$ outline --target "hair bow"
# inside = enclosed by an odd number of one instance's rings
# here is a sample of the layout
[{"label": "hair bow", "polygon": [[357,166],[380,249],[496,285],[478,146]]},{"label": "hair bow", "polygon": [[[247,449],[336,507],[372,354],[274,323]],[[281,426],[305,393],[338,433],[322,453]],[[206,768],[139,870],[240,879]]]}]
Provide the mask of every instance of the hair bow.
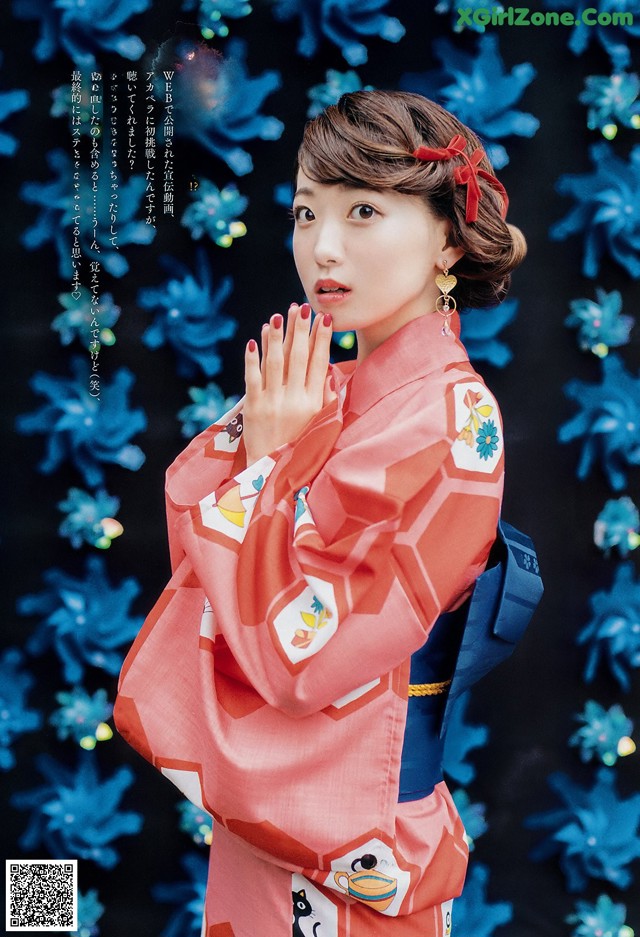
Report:
[{"label": "hair bow", "polygon": [[466,185],[467,189],[466,197],[465,216],[467,222],[477,221],[478,204],[482,194],[477,177],[483,178],[502,196],[503,204],[501,214],[504,219],[506,215],[508,206],[508,197],[504,187],[495,176],[485,170],[477,167],[485,155],[481,148],[477,148],[469,157],[466,152],[467,142],[463,136],[458,134],[453,137],[447,147],[439,148],[432,148],[422,145],[413,151],[412,155],[421,161],[442,160],[448,160],[459,156],[464,159],[466,165],[458,167],[454,170],[454,180],[457,185]]}]

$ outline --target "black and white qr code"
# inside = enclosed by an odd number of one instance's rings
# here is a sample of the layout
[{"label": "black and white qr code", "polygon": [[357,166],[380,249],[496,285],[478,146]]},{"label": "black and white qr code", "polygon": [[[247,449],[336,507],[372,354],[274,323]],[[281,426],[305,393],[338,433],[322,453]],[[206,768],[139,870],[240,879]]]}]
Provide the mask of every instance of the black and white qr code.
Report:
[{"label": "black and white qr code", "polygon": [[77,860],[6,860],[6,930],[10,933],[24,931],[39,932],[77,931]]}]

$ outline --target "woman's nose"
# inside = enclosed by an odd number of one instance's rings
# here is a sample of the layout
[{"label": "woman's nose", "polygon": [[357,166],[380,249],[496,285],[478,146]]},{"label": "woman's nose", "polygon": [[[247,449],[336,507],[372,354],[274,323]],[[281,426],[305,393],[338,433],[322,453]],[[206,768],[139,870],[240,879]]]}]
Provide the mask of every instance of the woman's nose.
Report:
[{"label": "woman's nose", "polygon": [[316,228],[316,237],[314,247],[314,258],[319,266],[323,266],[340,263],[343,258],[343,252],[342,237],[339,225],[334,222],[326,222]]}]

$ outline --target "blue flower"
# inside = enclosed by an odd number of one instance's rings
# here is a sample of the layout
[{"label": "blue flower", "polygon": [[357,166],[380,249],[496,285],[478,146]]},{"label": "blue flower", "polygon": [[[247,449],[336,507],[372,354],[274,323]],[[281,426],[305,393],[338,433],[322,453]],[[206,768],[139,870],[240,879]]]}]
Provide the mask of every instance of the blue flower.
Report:
[{"label": "blue flower", "polygon": [[564,388],[565,395],[579,404],[582,410],[559,428],[558,440],[563,443],[582,437],[583,447],[577,471],[578,478],[583,479],[587,477],[594,462],[599,461],[612,489],[618,491],[626,486],[626,468],[640,463],[640,378],[633,378],[624,368],[622,361],[614,353],[601,360],[602,380],[600,385],[591,384],[578,380],[569,381]]},{"label": "blue flower", "polygon": [[158,311],[152,324],[143,335],[143,342],[149,347],[155,349],[168,342],[174,349],[178,358],[178,374],[187,377],[193,376],[199,367],[208,377],[217,374],[222,366],[222,359],[217,348],[219,342],[233,337],[238,326],[235,320],[222,314],[221,309],[232,290],[232,279],[228,276],[223,278],[217,290],[213,290],[211,270],[204,252],[199,251],[196,260],[196,275],[192,274],[186,266],[171,257],[161,257],[160,264],[169,272],[175,272],[176,276],[168,280],[161,287],[141,289],[138,294],[138,302],[143,308]]},{"label": "blue flower", "polygon": [[600,590],[592,594],[589,600],[592,616],[590,620],[577,637],[577,644],[588,644],[588,653],[584,674],[585,681],[591,682],[600,663],[604,661],[623,690],[630,689],[629,668],[640,667],[640,581],[635,581],[633,563],[623,563],[617,567],[613,583],[610,591]]},{"label": "blue flower", "polygon": [[558,772],[548,778],[549,785],[564,805],[558,809],[528,817],[526,823],[529,828],[551,830],[550,835],[537,846],[531,857],[537,861],[559,853],[561,868],[566,877],[569,892],[583,891],[591,878],[603,879],[620,888],[627,888],[633,879],[627,865],[640,856],[640,839],[638,835],[640,822],[640,794],[635,794],[626,800],[619,798],[615,790],[615,773],[607,768],[599,768],[593,788],[582,789],[563,773]]},{"label": "blue flower", "polygon": [[616,704],[607,710],[595,701],[587,700],[584,711],[575,717],[582,725],[570,738],[569,745],[579,747],[582,762],[588,762],[595,757],[608,766],[614,765],[618,757],[631,754],[635,751],[635,745],[630,737],[633,727],[632,721],[628,719],[620,706]]},{"label": "blue flower", "polygon": [[[29,93],[25,90],[16,90],[0,92],[0,124],[6,120],[10,115],[18,111],[22,110],[29,105]],[[0,155],[7,156],[13,156],[18,147],[18,142],[15,137],[4,131],[0,131]],[[3,59],[2,53],[0,53],[0,66]]]},{"label": "blue flower", "polygon": [[[260,114],[259,110],[267,96],[280,87],[281,79],[277,71],[265,71],[259,77],[251,78],[246,71],[246,43],[236,39],[229,41],[225,58],[205,45],[181,44],[173,58],[174,75],[172,81],[172,89],[176,134],[194,140],[225,162],[236,175],[244,175],[253,169],[252,157],[237,143],[258,137],[264,140],[275,140],[281,136],[284,126],[280,120]],[[158,83],[156,93],[161,96],[163,87]],[[160,60],[167,59],[168,53],[160,53]]]},{"label": "blue flower", "polygon": [[191,387],[188,392],[193,403],[181,409],[178,414],[178,418],[182,423],[182,436],[189,438],[194,437],[216,421],[218,417],[230,410],[237,402],[239,398],[235,396],[226,399],[217,384],[210,382],[203,388]]},{"label": "blue flower", "polygon": [[489,870],[485,865],[472,863],[469,872],[462,894],[455,902],[454,910],[456,931],[463,935],[473,935],[473,937],[492,937],[496,928],[511,921],[513,916],[512,904],[508,902],[487,903],[486,895],[487,885],[489,877]]},{"label": "blue flower", "polygon": [[530,63],[521,63],[507,73],[499,52],[498,41],[495,35],[486,34],[478,39],[478,52],[476,56],[457,48],[447,39],[434,40],[433,52],[443,65],[441,71],[417,74],[405,74],[400,81],[400,88],[436,99],[463,122],[472,128],[486,143],[487,156],[497,170],[509,162],[507,150],[497,141],[512,135],[532,137],[539,127],[539,121],[532,115],[513,108],[537,73]]},{"label": "blue flower", "polygon": [[305,57],[314,57],[323,36],[333,42],[341,51],[344,58],[350,66],[355,66],[365,63],[368,57],[368,49],[357,37],[376,35],[385,40],[396,43],[404,36],[405,29],[397,18],[388,16],[380,12],[389,0],[314,0],[313,4],[305,0],[275,0],[273,9],[276,18],[283,21],[299,17],[302,32],[297,45],[298,52]]},{"label": "blue flower", "polygon": [[576,205],[565,217],[552,226],[549,233],[552,240],[563,240],[574,234],[583,234],[584,248],[582,271],[585,276],[593,278],[598,274],[601,257],[607,253],[633,277],[640,277],[640,146],[633,147],[629,163],[615,155],[608,143],[600,142],[590,147],[590,156],[596,171],[580,175],[566,174],[557,179],[556,188],[560,194],[574,197]]},{"label": "blue flower", "polygon": [[223,17],[235,19],[246,17],[252,12],[252,6],[245,0],[184,0],[183,9],[188,12],[198,8],[198,23],[202,34],[205,39],[211,39],[215,36],[226,37],[229,33],[229,28]]},{"label": "blue flower", "polygon": [[119,862],[119,852],[111,845],[119,836],[137,834],[142,826],[142,817],[139,813],[120,811],[119,807],[123,794],[133,781],[133,771],[127,766],[120,767],[109,779],[100,780],[94,752],[81,752],[76,771],[63,766],[47,755],[38,756],[35,760],[36,766],[48,783],[38,788],[13,794],[11,804],[19,809],[30,809],[32,813],[27,829],[19,841],[22,850],[31,851],[43,845],[53,858],[75,858],[91,860],[102,868],[111,869]]},{"label": "blue flower", "polygon": [[99,937],[100,933],[100,929],[98,923],[104,912],[105,908],[98,899],[98,894],[95,889],[91,889],[85,894],[79,892],[78,897],[78,930],[69,932],[70,937]]},{"label": "blue flower", "polygon": [[451,13],[453,17],[452,22],[455,32],[462,32],[466,26],[479,33],[484,33],[486,26],[491,20],[492,10],[500,14],[505,8],[500,4],[492,3],[490,11],[487,6],[486,0],[465,0],[465,7],[461,9],[458,0],[439,0],[435,7],[435,12],[439,14]]},{"label": "blue flower", "polygon": [[149,244],[155,236],[155,227],[135,218],[145,193],[146,183],[144,176],[131,176],[128,181],[119,183],[118,196],[117,235],[112,232],[110,203],[111,191],[106,177],[98,184],[96,208],[97,228],[93,229],[93,194],[88,169],[84,167],[80,170],[79,186],[81,215],[75,216],[74,188],[70,183],[74,171],[71,157],[61,149],[47,152],[47,162],[55,177],[49,182],[25,182],[20,191],[20,197],[28,203],[39,205],[41,209],[38,219],[21,237],[22,243],[27,250],[37,249],[49,241],[55,245],[59,257],[58,270],[62,278],[70,280],[73,272],[70,246],[76,216],[78,220],[81,260],[88,269],[88,260],[99,263],[105,271],[115,277],[121,277],[130,269],[121,247],[130,244]]},{"label": "blue flower", "polygon": [[50,717],[49,722],[55,727],[58,739],[65,740],[70,737],[85,750],[92,750],[98,741],[106,741],[113,737],[112,729],[105,723],[112,717],[113,707],[108,701],[106,689],[99,689],[91,696],[81,687],[74,687],[71,691],[56,693],[56,699],[61,706]]},{"label": "blue flower", "polygon": [[636,549],[640,544],[640,513],[631,498],[626,496],[615,500],[608,500],[594,524],[594,543],[608,555],[613,546],[617,548],[622,557],[626,557],[630,551]]},{"label": "blue flower", "polygon": [[615,72],[609,76],[587,76],[585,80],[585,89],[579,96],[579,100],[588,106],[587,125],[590,130],[598,129],[608,141],[614,139],[617,134],[618,124],[640,130],[640,102],[638,98],[640,91],[640,78],[636,73]]},{"label": "blue flower", "polygon": [[246,235],[246,228],[243,222],[237,220],[237,216],[244,212],[248,204],[248,199],[240,194],[235,185],[228,185],[220,191],[210,180],[200,179],[197,188],[191,192],[192,204],[187,207],[181,219],[181,224],[190,229],[193,239],[199,239],[206,233],[217,246],[230,247],[234,239]]},{"label": "blue flower", "polygon": [[475,361],[484,360],[496,367],[503,367],[512,359],[513,355],[508,345],[497,337],[500,331],[510,323],[515,318],[518,308],[518,300],[506,300],[493,309],[469,309],[465,310],[461,320],[462,339],[470,358]]},{"label": "blue flower", "polygon": [[475,441],[477,442],[476,450],[482,459],[487,460],[493,457],[498,446],[499,438],[496,432],[495,422],[491,420],[486,420],[480,427]]},{"label": "blue flower", "polygon": [[454,781],[463,785],[469,784],[475,778],[476,769],[467,759],[469,754],[473,749],[481,747],[487,744],[489,733],[487,726],[472,726],[465,721],[470,695],[468,691],[461,695],[454,704],[445,738],[443,758],[443,770]]},{"label": "blue flower", "polygon": [[180,830],[188,834],[197,845],[205,845],[210,846],[212,839],[212,828],[213,822],[211,816],[205,811],[190,801],[185,801],[176,805],[181,815],[180,826]]},{"label": "blue flower", "polygon": [[73,463],[91,488],[104,482],[103,462],[114,463],[134,471],[143,464],[145,456],[138,446],[129,443],[131,436],[147,427],[143,409],[128,409],[128,395],[134,379],[130,371],[122,367],[114,374],[110,385],[103,389],[99,398],[92,394],[92,378],[88,362],[76,356],[72,361],[73,378],[58,377],[38,371],[30,381],[31,389],[49,399],[39,410],[19,416],[16,421],[17,431],[24,434],[45,433],[47,438],[46,458],[37,466],[42,473],[50,474],[67,459]]},{"label": "blue flower", "polygon": [[69,55],[78,67],[88,69],[95,68],[97,53],[111,52],[131,60],[138,60],[146,48],[138,36],[127,34],[122,28],[125,22],[136,14],[143,12],[149,8],[152,0],[110,0],[107,9],[103,0],[57,0],[53,3],[48,0],[14,0],[14,13],[17,18],[41,20],[40,38],[32,51],[38,61],[48,61],[59,49]]},{"label": "blue flower", "polygon": [[132,641],[142,625],[142,617],[130,617],[129,610],[132,601],[141,591],[136,579],[129,577],[113,588],[107,579],[104,556],[89,556],[86,561],[86,574],[84,579],[77,579],[53,567],[42,574],[48,589],[38,594],[28,594],[17,601],[18,614],[42,616],[41,624],[27,644],[28,652],[39,655],[53,645],[63,665],[65,678],[70,685],[83,679],[86,664],[99,668],[113,675],[118,674],[124,655],[115,649]]},{"label": "blue flower", "polygon": [[621,315],[622,299],[618,291],[607,292],[596,287],[597,302],[587,299],[572,300],[570,304],[571,313],[565,320],[565,326],[578,329],[578,344],[583,351],[590,351],[599,357],[604,357],[608,354],[610,347],[619,347],[629,342],[629,334],[634,322],[633,317]]},{"label": "blue flower", "polygon": [[576,55],[583,54],[592,39],[599,42],[609,55],[613,64],[617,67],[626,68],[630,63],[630,51],[627,44],[627,36],[640,37],[640,28],[638,0],[600,0],[596,11],[590,0],[545,0],[546,5],[554,10],[563,9],[574,12],[574,27],[569,39],[569,48]]},{"label": "blue flower", "polygon": [[115,337],[111,329],[118,319],[121,311],[120,307],[114,304],[112,295],[108,293],[100,294],[98,305],[91,304],[92,292],[82,285],[77,291],[59,294],[58,298],[65,311],[57,315],[52,321],[51,328],[59,333],[61,344],[67,346],[76,338],[84,348],[93,351],[98,351],[101,344],[112,346],[115,342]]},{"label": "blue flower", "polygon": [[111,496],[103,489],[98,490],[94,496],[78,488],[70,488],[67,494],[67,499],[58,503],[58,508],[67,514],[59,529],[60,536],[67,537],[74,548],[79,548],[84,542],[100,549],[109,549],[112,540],[123,532],[123,527],[115,518],[120,505],[119,499]]},{"label": "blue flower", "polygon": [[310,119],[316,116],[327,107],[336,103],[343,94],[363,90],[373,90],[373,86],[369,85],[364,86],[356,72],[351,70],[343,73],[329,68],[326,72],[326,82],[312,86],[306,93],[311,102],[306,114]]},{"label": "blue flower", "polygon": [[577,901],[574,914],[570,915],[565,919],[567,923],[578,925],[572,933],[571,937],[634,937],[634,932],[631,927],[625,925],[626,907],[622,904],[614,904],[606,894],[601,894],[594,904],[584,901]]},{"label": "blue flower", "polygon": [[43,721],[40,712],[27,708],[27,695],[35,681],[30,674],[22,670],[25,658],[17,648],[7,648],[0,659],[0,770],[8,770],[15,766],[15,758],[11,749],[12,742],[20,735],[38,729]]},{"label": "blue flower", "polygon": [[195,853],[182,856],[181,865],[189,877],[189,881],[167,884],[159,884],[152,888],[153,899],[162,902],[168,902],[178,905],[178,909],[162,932],[161,937],[200,937],[204,908],[208,863],[205,857]]},{"label": "blue flower", "polygon": [[486,806],[481,803],[472,803],[468,795],[464,789],[457,789],[452,796],[465,830],[465,839],[470,851],[474,851],[475,845],[474,841],[486,832],[488,828],[488,824],[485,817]]}]

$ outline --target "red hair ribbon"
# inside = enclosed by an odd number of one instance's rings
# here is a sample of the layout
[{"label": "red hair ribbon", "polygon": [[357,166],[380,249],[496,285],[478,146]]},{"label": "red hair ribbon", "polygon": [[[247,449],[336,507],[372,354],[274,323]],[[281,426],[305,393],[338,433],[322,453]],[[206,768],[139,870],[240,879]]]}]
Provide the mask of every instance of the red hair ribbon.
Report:
[{"label": "red hair ribbon", "polygon": [[469,158],[466,152],[467,142],[462,135],[455,135],[446,148],[432,148],[422,145],[413,151],[412,155],[421,161],[446,160],[460,156],[464,159],[466,165],[454,169],[454,180],[457,185],[467,185],[466,204],[466,222],[477,221],[478,205],[482,193],[476,176],[485,179],[503,198],[502,217],[506,216],[508,205],[508,197],[504,187],[495,176],[483,169],[479,169],[478,165],[485,155],[481,148],[477,148]]}]

